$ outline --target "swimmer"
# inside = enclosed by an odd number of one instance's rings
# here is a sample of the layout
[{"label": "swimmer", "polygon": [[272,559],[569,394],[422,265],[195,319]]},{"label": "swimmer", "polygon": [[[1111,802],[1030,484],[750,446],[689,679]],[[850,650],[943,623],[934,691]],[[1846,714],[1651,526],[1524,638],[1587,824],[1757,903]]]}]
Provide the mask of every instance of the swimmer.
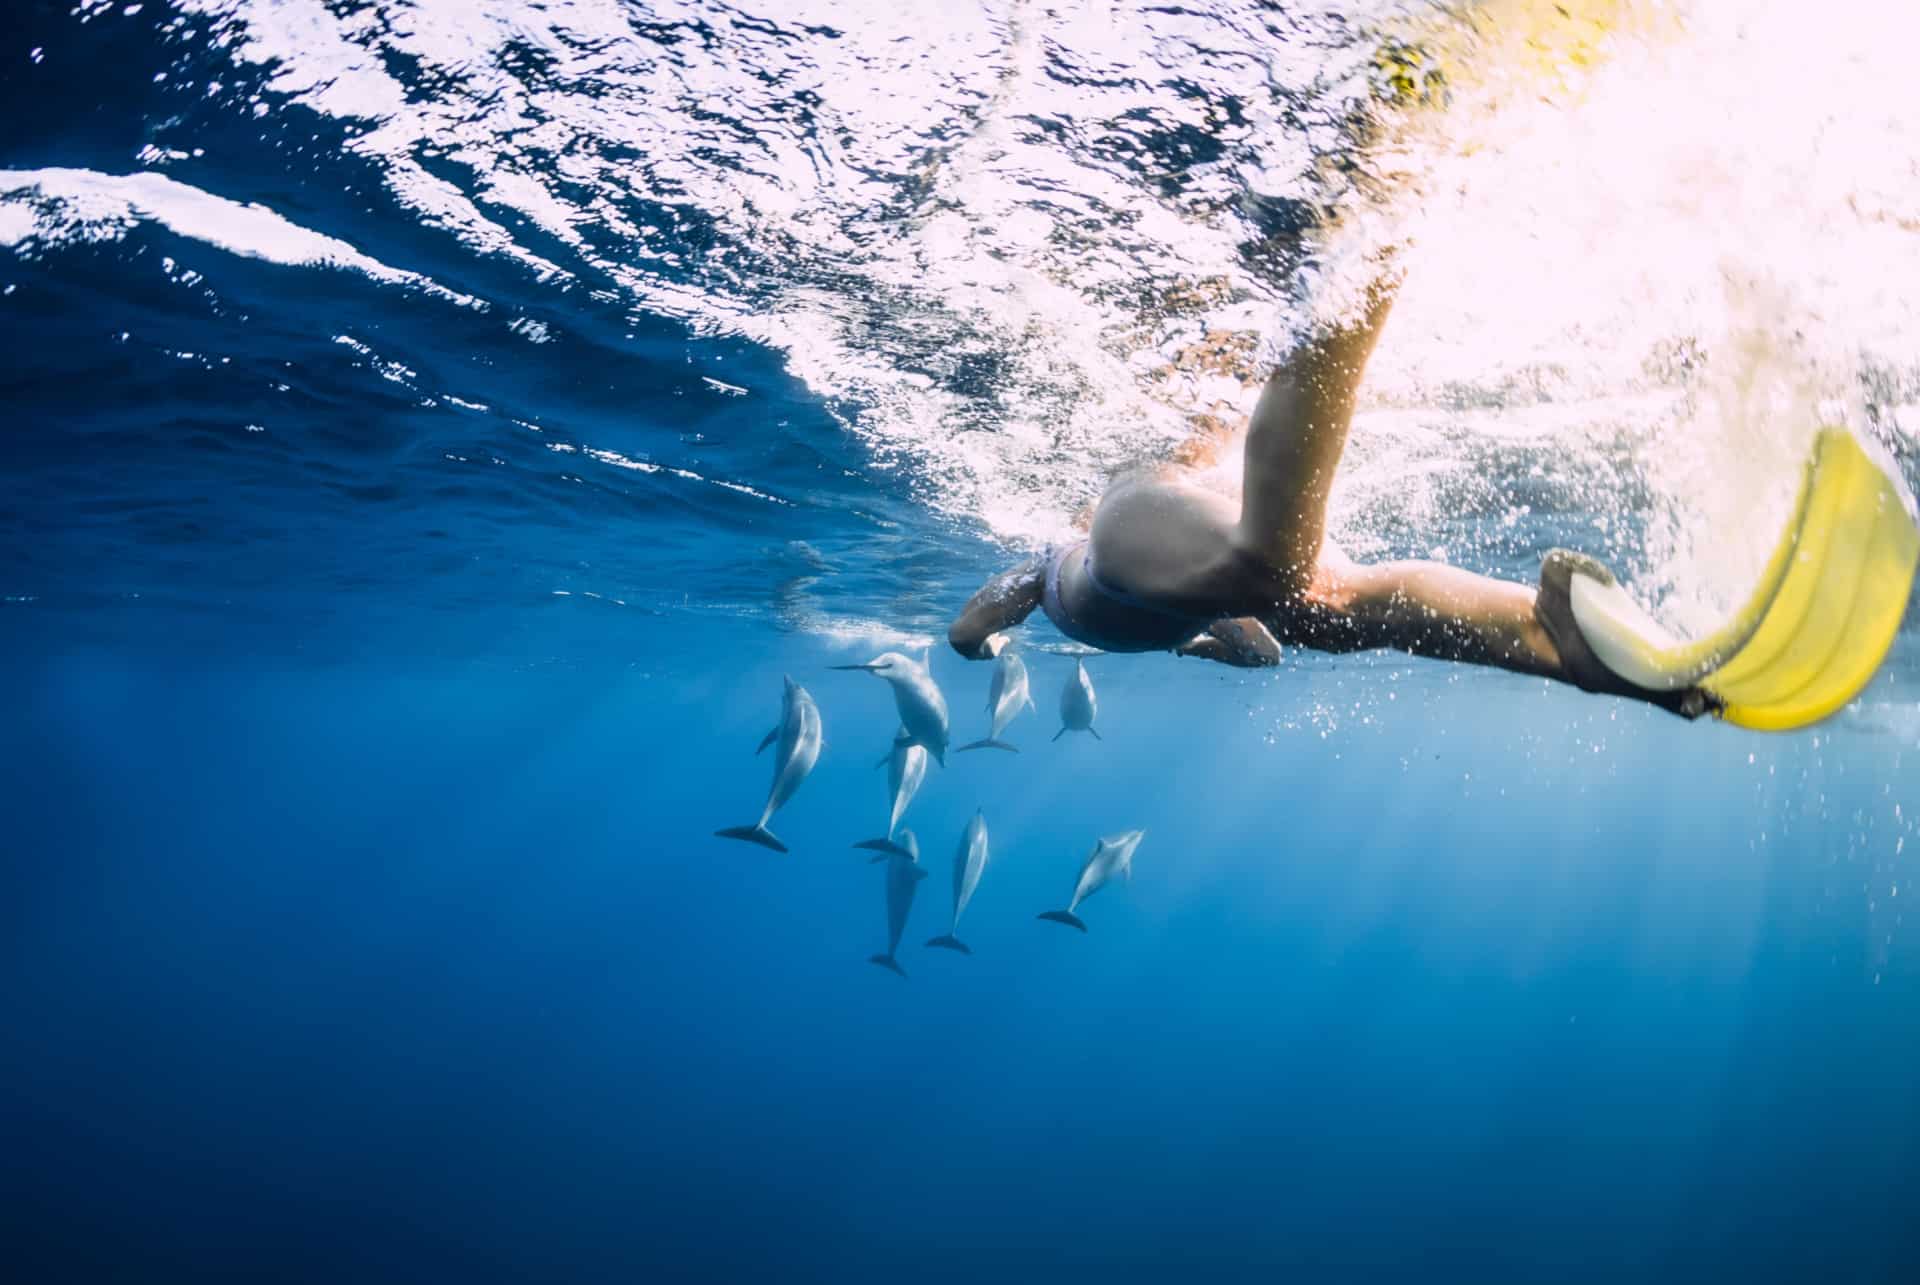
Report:
[{"label": "swimmer", "polygon": [[1613,583],[1604,566],[1560,549],[1547,554],[1538,588],[1427,561],[1356,562],[1326,537],[1327,508],[1334,476],[1345,447],[1362,373],[1390,309],[1398,281],[1390,272],[1373,283],[1356,321],[1320,331],[1295,349],[1270,376],[1246,426],[1243,496],[1239,504],[1193,480],[1193,469],[1207,465],[1212,443],[1202,440],[1179,461],[1129,473],[1106,490],[1093,514],[1088,535],[988,580],[949,628],[951,646],[970,660],[994,658],[1006,644],[1005,632],[1040,608],[1065,636],[1092,647],[1121,653],[1165,650],[1242,667],[1274,666],[1285,643],[1333,652],[1386,648],[1546,677],[1591,691],[1633,697],[1691,719],[1718,707],[1717,698],[1695,685],[1660,691],[1631,684],[1603,664],[1583,637],[1569,599],[1575,574]]}]

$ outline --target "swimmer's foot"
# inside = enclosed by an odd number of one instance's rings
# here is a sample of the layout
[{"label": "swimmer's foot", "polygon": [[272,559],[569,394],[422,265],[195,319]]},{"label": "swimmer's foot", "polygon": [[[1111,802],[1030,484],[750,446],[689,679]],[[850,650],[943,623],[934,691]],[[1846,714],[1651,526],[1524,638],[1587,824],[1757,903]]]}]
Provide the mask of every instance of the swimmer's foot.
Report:
[{"label": "swimmer's foot", "polygon": [[1721,703],[1707,691],[1696,687],[1664,692],[1640,687],[1617,676],[1597,657],[1581,633],[1571,606],[1571,580],[1576,571],[1608,585],[1615,583],[1612,573],[1597,560],[1565,549],[1553,549],[1544,557],[1534,614],[1555,645],[1567,678],[1584,691],[1627,697],[1648,703],[1690,720],[1720,709]]}]

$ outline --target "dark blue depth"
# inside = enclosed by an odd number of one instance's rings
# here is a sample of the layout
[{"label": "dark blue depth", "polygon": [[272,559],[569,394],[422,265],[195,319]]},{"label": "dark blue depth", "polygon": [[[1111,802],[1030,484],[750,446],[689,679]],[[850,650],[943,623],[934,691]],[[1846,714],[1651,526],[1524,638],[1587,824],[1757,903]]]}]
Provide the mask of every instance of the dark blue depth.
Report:
[{"label": "dark blue depth", "polygon": [[[1303,657],[1255,677],[1156,656],[1094,659],[1104,739],[1049,739],[1069,662],[1044,626],[1027,634],[1038,709],[1011,728],[1022,754],[956,754],[909,811],[929,868],[902,944],[903,981],[865,962],[885,944],[881,870],[849,845],[881,831],[891,707],[881,683],[828,669],[880,649],[833,633],[854,620],[930,636],[1006,551],[925,507],[913,476],[884,466],[765,349],[687,329],[470,252],[398,205],[334,126],[291,108],[259,120],[235,108],[267,73],[235,67],[217,100],[150,79],[183,57],[168,5],[82,26],[67,1],[9,6],[22,31],[0,39],[0,168],[129,171],[164,119],[207,146],[167,172],[490,302],[485,313],[338,271],[272,266],[145,223],[118,239],[0,255],[0,820],[0,1264],[18,1282],[958,1282],[1916,1282],[1920,1271],[1920,945],[1914,933],[1915,677],[1911,631],[1861,716],[1788,739],[1750,736],[1515,678],[1384,657]],[[711,837],[759,813],[783,673],[811,688],[827,724],[822,764],[775,823],[790,856]],[[1047,922],[1097,836],[1144,827],[1134,879],[1085,903],[1086,936]],[[981,807],[995,856],[962,926],[971,958],[920,945],[946,926],[954,845]],[[1576,524],[1544,506],[1502,545],[1423,533],[1513,576]],[[961,742],[985,734],[988,669],[934,651]],[[663,468],[589,468],[557,442]]]}]

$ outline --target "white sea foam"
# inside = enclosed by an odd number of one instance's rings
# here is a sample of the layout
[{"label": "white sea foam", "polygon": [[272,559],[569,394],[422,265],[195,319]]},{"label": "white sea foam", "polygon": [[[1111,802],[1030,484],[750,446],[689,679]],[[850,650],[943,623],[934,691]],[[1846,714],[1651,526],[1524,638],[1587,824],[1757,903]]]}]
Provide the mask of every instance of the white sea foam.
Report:
[{"label": "white sea foam", "polygon": [[179,234],[239,255],[290,266],[321,266],[357,272],[379,282],[415,288],[466,307],[485,308],[483,301],[442,287],[418,273],[386,266],[341,240],[302,228],[262,205],[236,202],[153,172],[112,175],[81,169],[49,168],[29,171],[0,170],[0,243],[22,251],[35,242],[52,243],[117,239],[145,220],[160,224]]},{"label": "white sea foam", "polygon": [[935,648],[936,642],[932,635],[902,630],[882,622],[854,617],[822,618],[812,623],[810,630],[833,644],[849,650],[870,654],[891,650],[919,656]]}]

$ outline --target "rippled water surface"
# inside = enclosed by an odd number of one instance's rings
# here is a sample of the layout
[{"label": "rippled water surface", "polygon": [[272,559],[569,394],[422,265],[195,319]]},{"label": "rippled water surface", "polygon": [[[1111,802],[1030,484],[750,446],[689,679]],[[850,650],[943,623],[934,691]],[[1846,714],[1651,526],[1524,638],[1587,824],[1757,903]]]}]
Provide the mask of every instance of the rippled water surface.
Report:
[{"label": "rippled water surface", "polygon": [[[1197,413],[1244,414],[1270,348],[1299,324],[1302,296],[1335,308],[1365,246],[1408,239],[1409,286],[1377,368],[1339,507],[1338,534],[1362,552],[1431,552],[1524,575],[1541,543],[1563,536],[1614,555],[1683,621],[1704,622],[1765,553],[1767,524],[1729,522],[1757,499],[1781,507],[1810,424],[1840,416],[1911,456],[1913,177],[1896,164],[1913,116],[1886,93],[1899,42],[1862,13],[1808,33],[1787,6],[1603,6],[1609,25],[1524,3],[1484,5],[1469,24],[1422,11],[1246,6],[788,6],[766,15],[720,6],[203,4],[46,10],[10,82],[19,103],[0,228],[15,252],[7,324],[67,336],[54,357],[15,344],[33,395],[111,387],[129,438],[33,433],[34,521],[57,489],[83,475],[95,502],[138,510],[139,543],[90,550],[129,572],[174,561],[145,591],[225,592],[193,542],[239,535],[154,510],[147,448],[199,460],[282,565],[345,543],[274,526],[276,488],[335,496],[334,523],[393,527],[395,581],[418,584],[424,563],[472,560],[473,597],[569,589],[667,609],[694,575],[705,606],[781,613],[791,624],[902,615],[893,597],[985,549],[1057,537],[1110,473],[1170,447]],[[1386,111],[1375,52],[1387,38],[1420,40],[1449,86],[1423,104]],[[772,602],[711,532],[756,529],[788,586],[832,570],[842,590]],[[646,523],[651,556],[555,557],[569,527],[603,534],[623,516]],[[72,573],[79,550],[18,587],[54,599],[137,588]],[[1338,246],[1305,232],[1327,210],[1356,229]],[[507,513],[546,532],[532,548],[502,530]],[[293,289],[318,295],[295,318],[277,306]],[[454,514],[463,515],[462,552],[440,548]]]}]

